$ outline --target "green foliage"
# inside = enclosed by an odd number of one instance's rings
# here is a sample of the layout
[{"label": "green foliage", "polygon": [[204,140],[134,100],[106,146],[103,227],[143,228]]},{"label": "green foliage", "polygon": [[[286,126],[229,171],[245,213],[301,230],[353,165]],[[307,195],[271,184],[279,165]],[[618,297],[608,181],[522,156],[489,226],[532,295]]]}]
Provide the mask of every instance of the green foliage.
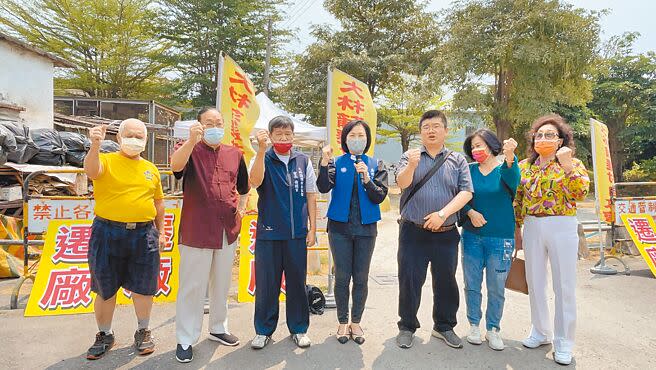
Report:
[{"label": "green foliage", "polygon": [[415,139],[419,132],[419,119],[424,112],[429,109],[444,109],[446,102],[441,101],[441,90],[428,88],[430,85],[430,81],[426,79],[423,80],[415,76],[406,75],[397,83],[392,84],[381,92],[381,97],[382,105],[378,110],[378,119],[380,123],[384,123],[393,129],[380,128],[377,133],[381,136],[388,138],[394,138],[400,141],[403,151],[408,150],[410,143]]},{"label": "green foliage", "polygon": [[651,182],[656,181],[656,158],[652,158],[644,161],[634,163],[631,169],[624,171],[623,177],[625,181],[630,182]]},{"label": "green foliage", "polygon": [[168,64],[163,56],[170,45],[158,38],[155,29],[158,9],[152,0],[106,0],[102,1],[88,0],[27,0],[23,1],[1,0],[0,5],[0,26],[34,45],[77,64],[78,69],[66,71],[64,75],[56,80],[56,88],[80,88],[92,96],[109,97],[140,97],[158,90],[154,85]]},{"label": "green foliage", "polygon": [[231,56],[249,75],[256,86],[261,87],[267,42],[267,25],[269,18],[273,21],[272,52],[272,64],[275,77],[284,57],[281,46],[288,38],[290,32],[280,29],[281,14],[279,10],[280,5],[285,4],[286,0],[200,0],[196,1],[174,0],[160,0],[163,8],[159,29],[161,37],[172,44],[171,55],[169,61],[180,75],[178,93],[179,97],[184,100],[189,99],[196,106],[214,105],[216,101],[217,67],[220,51],[224,52]]},{"label": "green foliage", "polygon": [[631,47],[636,35],[630,33],[612,38],[605,48],[606,54],[593,90],[594,99],[587,105],[594,113],[595,118],[605,123],[609,130],[609,142],[613,164],[614,173],[617,180],[621,179],[625,165],[632,160],[646,159],[645,150],[653,156],[656,150],[653,140],[656,127],[656,53],[652,52],[637,55],[632,52]]},{"label": "green foliage", "polygon": [[281,95],[284,104],[288,110],[305,113],[314,125],[325,125],[327,79],[326,77],[329,66],[335,67],[366,83],[374,99],[384,89],[394,83],[400,82],[403,74],[420,75],[428,66],[439,41],[436,31],[437,25],[435,16],[425,10],[425,4],[412,0],[326,0],[323,4],[341,25],[340,30],[334,30],[327,26],[315,26],[312,32],[317,41],[308,47],[304,53],[296,58],[295,63],[288,68],[289,79]]},{"label": "green foliage", "polygon": [[511,135],[520,136],[537,116],[552,111],[556,103],[582,107],[591,97],[591,76],[596,58],[595,51],[599,37],[598,13],[575,8],[561,1],[532,0],[463,0],[455,3],[443,18],[447,37],[439,57],[433,67],[433,72],[439,75],[457,91],[455,102],[456,108],[475,108],[491,118],[501,139]]}]

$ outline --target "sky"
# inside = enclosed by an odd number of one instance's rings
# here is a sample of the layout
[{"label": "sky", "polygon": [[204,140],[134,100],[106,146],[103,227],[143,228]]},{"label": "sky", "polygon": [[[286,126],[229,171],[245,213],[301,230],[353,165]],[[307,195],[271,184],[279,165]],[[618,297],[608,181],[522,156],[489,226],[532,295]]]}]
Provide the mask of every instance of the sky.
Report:
[{"label": "sky", "polygon": [[[636,31],[641,34],[634,46],[634,50],[639,53],[656,50],[656,27],[654,23],[654,16],[656,12],[656,0],[565,0],[575,6],[592,10],[599,10],[606,9],[610,12],[601,19],[602,40],[606,40],[612,36],[621,34],[628,31]],[[332,24],[337,26],[337,22],[332,17],[323,7],[323,0],[291,0],[287,17],[282,23],[286,27],[294,28],[298,30],[296,39],[291,41],[286,47],[289,52],[300,53],[314,41],[310,33],[312,24]],[[427,8],[432,11],[438,11],[449,6],[452,0],[430,0]]]}]

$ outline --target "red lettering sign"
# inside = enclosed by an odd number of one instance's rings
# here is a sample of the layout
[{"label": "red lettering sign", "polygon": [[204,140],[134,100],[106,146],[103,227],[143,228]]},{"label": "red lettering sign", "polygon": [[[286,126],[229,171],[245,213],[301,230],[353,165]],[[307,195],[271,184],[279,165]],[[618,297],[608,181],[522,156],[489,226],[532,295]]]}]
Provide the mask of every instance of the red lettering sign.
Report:
[{"label": "red lettering sign", "polygon": [[628,220],[630,226],[636,234],[638,238],[642,243],[649,244],[656,244],[656,236],[655,232],[652,228],[647,218],[632,218]]},{"label": "red lettering sign", "polygon": [[81,204],[75,207],[74,206],[73,212],[75,216],[75,219],[89,219],[92,213],[89,209],[89,205],[85,205]]},{"label": "red lettering sign", "polygon": [[363,90],[359,87],[357,85],[355,81],[344,81],[343,84],[346,87],[341,87],[340,90],[342,92],[353,92],[361,99],[365,98],[362,94]]},{"label": "red lettering sign", "polygon": [[55,251],[51,259],[54,264],[61,262],[68,263],[86,263],[90,237],[91,235],[91,225],[73,225],[69,227],[62,224],[58,229],[56,237]]},{"label": "red lettering sign", "polygon": [[253,93],[250,88],[248,84],[248,81],[245,75],[242,74],[237,71],[235,71],[235,76],[237,77],[230,77],[229,80],[231,84],[241,84],[248,93],[252,95]]},{"label": "red lettering sign", "polygon": [[49,275],[47,288],[46,288],[42,297],[39,302],[39,307],[45,310],[53,310],[59,307],[66,309],[75,308],[81,306],[87,307],[92,303],[91,292],[91,283],[90,274],[88,269],[79,269],[75,265],[69,269],[65,270],[52,270]]},{"label": "red lettering sign", "polygon": [[59,208],[56,208],[55,211],[54,219],[70,219],[71,217],[70,218],[68,214],[70,211],[70,209],[66,208],[62,205],[60,205]]},{"label": "red lettering sign", "polygon": [[251,219],[248,230],[249,230],[249,246],[248,248],[250,253],[254,255],[255,249],[256,236],[257,226],[257,219]]},{"label": "red lettering sign", "polygon": [[161,257],[160,262],[160,269],[158,279],[158,290],[155,296],[165,295],[163,296],[168,296],[172,290],[169,282],[172,270],[172,257]]},{"label": "red lettering sign", "polygon": [[168,252],[173,250],[174,242],[173,237],[174,239],[174,229],[175,215],[171,213],[166,213],[164,217],[164,233],[166,237],[166,244],[162,251]]},{"label": "red lettering sign", "polygon": [[35,204],[33,208],[34,218],[40,220],[47,220],[51,219],[51,206],[47,204],[41,204],[43,205]]},{"label": "red lettering sign", "polygon": [[352,110],[353,106],[352,102],[353,102],[348,96],[344,95],[345,96],[339,96],[337,99],[337,104],[343,111],[349,109],[347,110]]},{"label": "red lettering sign", "polygon": [[651,247],[646,249],[645,250],[645,251],[649,257],[653,265],[656,266],[656,247]]}]

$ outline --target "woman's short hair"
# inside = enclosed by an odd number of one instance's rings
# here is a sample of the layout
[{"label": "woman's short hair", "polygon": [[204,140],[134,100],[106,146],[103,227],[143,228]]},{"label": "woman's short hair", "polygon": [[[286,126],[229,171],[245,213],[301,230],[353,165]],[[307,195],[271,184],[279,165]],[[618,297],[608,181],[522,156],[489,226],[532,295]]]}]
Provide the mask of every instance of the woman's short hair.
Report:
[{"label": "woman's short hair", "polygon": [[561,147],[568,147],[574,151],[575,149],[575,143],[573,135],[573,131],[564,118],[557,114],[549,114],[540,117],[535,120],[527,134],[527,156],[531,164],[535,163],[536,159],[540,156],[538,154],[534,149],[535,140],[534,136],[542,126],[549,124],[553,125],[558,130],[559,139],[563,140]]},{"label": "woman's short hair", "polygon": [[471,158],[473,159],[472,152],[472,142],[475,137],[481,138],[486,144],[489,148],[492,154],[496,156],[500,154],[502,147],[502,145],[495,133],[490,130],[485,128],[482,128],[477,130],[467,137],[464,142],[463,147],[464,152]]},{"label": "woman's short hair", "polygon": [[342,150],[346,153],[350,153],[346,142],[349,132],[356,126],[360,125],[364,128],[367,142],[363,153],[366,153],[370,147],[371,143],[371,132],[369,126],[365,121],[361,120],[352,120],[345,125],[342,130],[341,135],[341,144]]}]

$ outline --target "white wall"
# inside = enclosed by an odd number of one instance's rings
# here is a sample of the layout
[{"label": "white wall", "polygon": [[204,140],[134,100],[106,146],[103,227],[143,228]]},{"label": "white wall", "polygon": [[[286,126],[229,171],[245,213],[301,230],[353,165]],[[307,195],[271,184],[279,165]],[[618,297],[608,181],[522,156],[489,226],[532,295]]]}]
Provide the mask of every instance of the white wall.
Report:
[{"label": "white wall", "polygon": [[0,40],[0,94],[6,102],[24,107],[25,111],[20,113],[23,123],[33,128],[53,128],[53,77],[54,69],[52,61],[4,41]]}]

